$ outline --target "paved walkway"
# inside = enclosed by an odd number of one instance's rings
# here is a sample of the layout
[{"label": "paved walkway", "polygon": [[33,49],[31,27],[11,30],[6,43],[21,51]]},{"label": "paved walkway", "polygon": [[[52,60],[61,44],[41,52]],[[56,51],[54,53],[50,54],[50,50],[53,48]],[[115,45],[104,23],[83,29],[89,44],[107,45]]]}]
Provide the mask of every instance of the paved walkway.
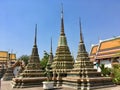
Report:
[{"label": "paved walkway", "polygon": [[[11,81],[1,81],[1,89],[0,90],[43,90],[43,88],[42,87],[38,87],[26,88],[12,88],[11,85]],[[117,86],[113,87],[106,88],[98,89],[95,90],[120,90],[120,85]],[[53,90],[73,90],[75,89],[68,88],[62,87],[64,88],[60,87]]]}]

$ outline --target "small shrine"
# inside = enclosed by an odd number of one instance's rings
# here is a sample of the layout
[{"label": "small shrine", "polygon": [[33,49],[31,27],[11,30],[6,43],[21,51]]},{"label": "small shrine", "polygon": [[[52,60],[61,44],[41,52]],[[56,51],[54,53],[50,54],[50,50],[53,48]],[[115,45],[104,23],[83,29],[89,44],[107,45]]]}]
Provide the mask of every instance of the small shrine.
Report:
[{"label": "small shrine", "polygon": [[36,24],[35,30],[35,34],[34,45],[32,51],[32,53],[29,60],[27,65],[23,71],[18,77],[12,79],[14,80],[12,82],[13,88],[20,88],[29,87],[33,87],[42,85],[42,82],[48,79],[47,78],[47,77],[44,76],[44,70],[42,70],[42,67],[40,65],[40,61],[39,57],[38,50],[36,42],[37,42],[37,26]]}]

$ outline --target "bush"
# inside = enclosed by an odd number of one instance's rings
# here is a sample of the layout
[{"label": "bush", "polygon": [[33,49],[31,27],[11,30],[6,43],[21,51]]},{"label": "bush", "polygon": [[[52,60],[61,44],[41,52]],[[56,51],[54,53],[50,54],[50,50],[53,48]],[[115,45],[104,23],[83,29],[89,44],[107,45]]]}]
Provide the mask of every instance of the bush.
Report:
[{"label": "bush", "polygon": [[120,64],[117,64],[113,65],[112,74],[113,72],[113,82],[116,84],[120,84]]},{"label": "bush", "polygon": [[110,76],[111,72],[111,69],[107,67],[106,68],[104,64],[101,64],[100,69],[101,67],[101,72],[103,76]]}]

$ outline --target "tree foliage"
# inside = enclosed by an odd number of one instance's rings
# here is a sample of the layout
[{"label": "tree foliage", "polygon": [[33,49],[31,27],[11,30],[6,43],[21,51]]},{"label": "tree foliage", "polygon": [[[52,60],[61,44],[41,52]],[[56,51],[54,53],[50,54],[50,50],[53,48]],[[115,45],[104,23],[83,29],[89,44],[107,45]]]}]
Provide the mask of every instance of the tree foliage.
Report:
[{"label": "tree foliage", "polygon": [[112,68],[112,69],[105,67],[103,63],[100,68],[101,68],[101,74],[102,72],[103,76],[107,76],[108,75],[109,77],[110,73],[113,79],[113,82],[116,84],[120,84],[120,64],[114,64]]},{"label": "tree foliage", "polygon": [[46,66],[49,58],[49,54],[45,51],[44,50],[44,55],[40,62],[40,66],[41,65],[44,70]]},{"label": "tree foliage", "polygon": [[26,55],[23,55],[21,56],[17,59],[22,60],[23,60],[26,66],[28,63],[28,61],[30,56]]},{"label": "tree foliage", "polygon": [[111,72],[111,69],[107,67],[106,68],[104,64],[101,64],[100,69],[101,67],[101,72],[103,76],[110,76]]},{"label": "tree foliage", "polygon": [[113,72],[113,82],[116,84],[120,84],[120,64],[117,64],[113,65],[112,74]]}]

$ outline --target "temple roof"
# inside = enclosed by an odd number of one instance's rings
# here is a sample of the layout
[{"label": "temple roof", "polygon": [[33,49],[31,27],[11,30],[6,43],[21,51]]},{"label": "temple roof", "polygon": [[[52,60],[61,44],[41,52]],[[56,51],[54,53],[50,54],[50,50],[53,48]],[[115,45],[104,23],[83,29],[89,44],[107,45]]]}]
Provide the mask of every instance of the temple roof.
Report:
[{"label": "temple roof", "polygon": [[90,55],[92,55],[96,54],[98,47],[98,45],[93,45],[95,46],[92,46],[90,53]]},{"label": "temple roof", "polygon": [[118,57],[118,53],[120,53],[120,36],[113,38],[101,41],[98,46],[94,46],[91,48],[90,57],[91,59],[92,57],[93,56],[91,55],[96,54],[96,59],[110,58],[114,57]]},{"label": "temple roof", "polygon": [[16,60],[16,54],[12,54],[14,53],[10,54],[10,60]]},{"label": "temple roof", "polygon": [[9,54],[10,56],[10,60],[16,60],[16,54],[12,53],[8,53],[7,51],[0,51],[0,61],[4,61],[5,59],[5,61],[9,59]]},{"label": "temple roof", "polygon": [[115,48],[120,47],[120,37],[117,37],[115,38],[103,41],[100,43],[99,48],[100,52],[102,50],[106,50]]},{"label": "temple roof", "polygon": [[96,55],[98,47],[98,45],[93,45],[90,52],[90,56],[89,56],[92,62],[93,60],[94,62],[94,59]]},{"label": "temple roof", "polygon": [[0,51],[0,57],[8,57],[8,52],[6,51]]}]

